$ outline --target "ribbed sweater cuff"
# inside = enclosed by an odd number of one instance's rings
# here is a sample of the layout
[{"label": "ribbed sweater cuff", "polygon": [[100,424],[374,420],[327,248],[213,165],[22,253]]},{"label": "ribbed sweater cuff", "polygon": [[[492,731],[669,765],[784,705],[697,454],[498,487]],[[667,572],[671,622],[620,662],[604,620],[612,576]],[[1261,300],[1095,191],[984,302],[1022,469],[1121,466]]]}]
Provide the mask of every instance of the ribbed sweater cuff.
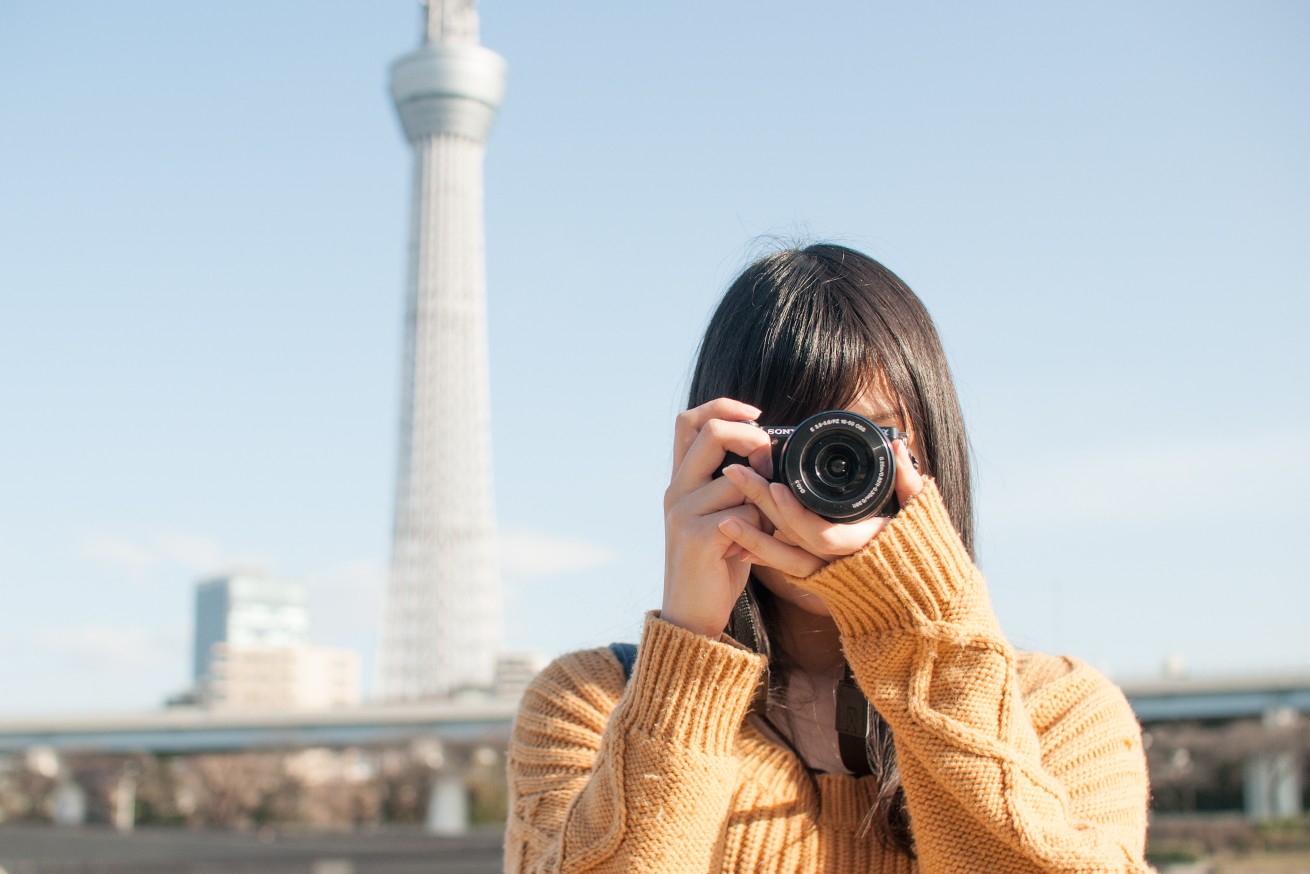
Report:
[{"label": "ribbed sweater cuff", "polygon": [[717,755],[729,754],[755,693],[765,667],[765,658],[730,642],[716,641],[661,620],[655,611],[647,615],[631,681],[626,718],[628,727],[651,736],[667,739],[671,743]]},{"label": "ribbed sweater cuff", "polygon": [[978,573],[950,519],[935,483],[927,478],[924,487],[861,551],[833,562],[809,577],[790,580],[797,585],[820,596],[832,612],[844,635],[860,635],[921,626],[948,619],[950,609],[966,586],[970,585]]}]

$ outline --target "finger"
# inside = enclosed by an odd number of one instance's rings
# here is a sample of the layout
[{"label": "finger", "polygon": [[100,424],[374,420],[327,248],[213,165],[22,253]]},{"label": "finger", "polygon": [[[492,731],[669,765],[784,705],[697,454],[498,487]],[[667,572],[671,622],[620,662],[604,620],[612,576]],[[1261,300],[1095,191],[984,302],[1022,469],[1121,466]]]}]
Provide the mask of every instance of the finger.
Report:
[{"label": "finger", "polygon": [[712,476],[723,464],[725,453],[729,452],[748,457],[762,448],[767,449],[770,444],[770,437],[762,429],[752,424],[720,419],[711,419],[702,426],[673,476],[670,488],[679,493],[684,493],[710,480]]},{"label": "finger", "polygon": [[810,540],[805,529],[816,532],[821,525],[832,525],[803,506],[788,486],[772,482],[768,487],[770,502],[773,512],[770,518],[780,530],[786,533],[791,541],[800,548],[808,545]]},{"label": "finger", "polygon": [[750,454],[747,459],[749,467],[766,480],[773,476],[772,437],[768,443]]},{"label": "finger", "polygon": [[728,522],[753,529],[758,526],[759,516],[758,511],[749,505],[743,504],[705,517],[706,526],[704,530],[720,542],[717,548],[722,550],[722,559],[739,559],[743,551],[741,546],[725,534],[720,526]]},{"label": "finger", "polygon": [[825,561],[801,548],[787,545],[766,534],[757,527],[745,525],[739,518],[728,518],[719,523],[719,530],[741,548],[745,554],[752,556],[752,563],[770,566],[794,577],[807,577],[825,566]]},{"label": "finger", "polygon": [[[815,515],[801,505],[788,486],[771,483],[751,470],[739,465],[734,465],[724,469],[725,478],[730,478],[737,484],[747,500],[759,508],[766,524],[774,529],[769,534],[787,545],[803,547],[809,542],[792,530],[792,520],[813,517],[816,532],[834,524]],[[797,512],[785,514],[779,507],[778,498],[787,499]]]},{"label": "finger", "polygon": [[908,441],[904,439],[898,439],[892,443],[895,454],[896,468],[895,490],[899,504],[903,507],[923,489],[924,481],[922,476],[916,468],[908,446]]},{"label": "finger", "polygon": [[833,523],[805,508],[787,486],[780,484],[771,484],[769,490],[777,510],[780,529],[788,533],[798,546],[814,554],[831,560],[837,557],[854,553],[864,546],[889,521],[884,517],[875,516],[857,522],[846,524]]},{"label": "finger", "polygon": [[739,489],[748,501],[758,507],[772,529],[778,529],[780,516],[769,488],[770,482],[754,470],[742,465],[731,465],[724,469],[724,478],[732,481]]},{"label": "finger", "polygon": [[680,468],[686,455],[704,424],[712,419],[725,419],[735,421],[752,421],[759,418],[762,413],[758,408],[729,398],[719,398],[680,413],[675,420],[673,467],[674,473]]},{"label": "finger", "polygon": [[672,486],[666,494],[666,512],[676,511],[692,516],[706,516],[744,503],[746,499],[740,488],[728,478],[711,479],[699,487],[679,494],[675,493]]}]

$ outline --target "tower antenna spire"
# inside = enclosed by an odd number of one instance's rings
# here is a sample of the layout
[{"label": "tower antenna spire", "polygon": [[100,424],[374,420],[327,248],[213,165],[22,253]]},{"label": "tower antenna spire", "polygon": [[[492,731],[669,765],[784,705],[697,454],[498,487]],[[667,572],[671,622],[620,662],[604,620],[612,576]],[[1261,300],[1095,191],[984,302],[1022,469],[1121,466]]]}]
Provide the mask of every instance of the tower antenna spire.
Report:
[{"label": "tower antenna spire", "polygon": [[475,0],[424,0],[425,14],[425,41],[429,43],[478,44],[479,38],[479,24]]}]

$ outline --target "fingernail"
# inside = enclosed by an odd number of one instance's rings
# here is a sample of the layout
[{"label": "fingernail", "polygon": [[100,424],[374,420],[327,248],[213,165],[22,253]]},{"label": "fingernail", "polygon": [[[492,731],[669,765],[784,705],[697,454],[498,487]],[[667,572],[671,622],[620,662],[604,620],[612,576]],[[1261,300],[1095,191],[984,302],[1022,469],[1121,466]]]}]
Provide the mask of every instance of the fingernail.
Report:
[{"label": "fingernail", "polygon": [[718,526],[721,531],[730,536],[737,535],[742,532],[741,524],[735,519],[730,518],[723,521]]}]

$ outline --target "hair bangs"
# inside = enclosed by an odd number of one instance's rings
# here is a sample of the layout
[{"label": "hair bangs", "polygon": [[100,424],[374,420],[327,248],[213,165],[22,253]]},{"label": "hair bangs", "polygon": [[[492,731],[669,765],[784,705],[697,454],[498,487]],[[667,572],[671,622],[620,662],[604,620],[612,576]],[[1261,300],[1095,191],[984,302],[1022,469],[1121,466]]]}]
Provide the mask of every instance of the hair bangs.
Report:
[{"label": "hair bangs", "polygon": [[812,293],[803,288],[774,313],[753,365],[763,388],[760,404],[764,422],[771,424],[795,424],[807,417],[825,410],[847,408],[874,383],[880,365],[870,337],[859,320],[850,318],[838,284],[829,281],[819,283]]},{"label": "hair bangs", "polygon": [[793,424],[823,410],[847,407],[874,384],[881,365],[874,351],[876,336],[864,320],[854,316],[848,297],[855,292],[820,259],[797,251],[777,252],[746,269],[730,287],[706,330],[691,387],[688,405],[693,407],[718,397],[731,397],[760,407],[765,424]]}]

